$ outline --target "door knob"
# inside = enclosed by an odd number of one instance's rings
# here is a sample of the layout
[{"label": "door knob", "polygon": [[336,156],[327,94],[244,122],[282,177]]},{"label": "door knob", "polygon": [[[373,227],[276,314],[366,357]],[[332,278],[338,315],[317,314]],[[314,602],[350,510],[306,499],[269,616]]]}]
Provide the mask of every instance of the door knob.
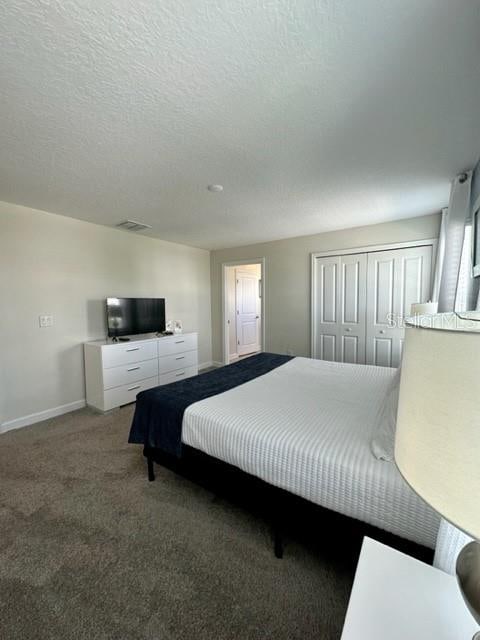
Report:
[{"label": "door knob", "polygon": [[385,330],[380,330],[379,333],[381,334],[385,334]]},{"label": "door knob", "polygon": [[351,332],[351,328],[347,327],[345,330],[348,332]]}]

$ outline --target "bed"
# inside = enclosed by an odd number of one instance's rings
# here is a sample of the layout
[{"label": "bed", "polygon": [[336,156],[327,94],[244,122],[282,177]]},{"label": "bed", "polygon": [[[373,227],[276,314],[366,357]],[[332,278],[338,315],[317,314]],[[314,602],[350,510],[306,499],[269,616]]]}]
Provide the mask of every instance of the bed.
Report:
[{"label": "bed", "polygon": [[[394,370],[375,366],[344,364],[297,357],[284,361],[270,370],[247,381],[188,405],[184,410],[181,425],[181,439],[182,443],[313,503],[359,520],[430,548],[434,547],[440,518],[406,485],[394,463],[376,459],[370,448],[377,415],[394,374]],[[164,409],[151,403],[149,407],[149,417]]]}]

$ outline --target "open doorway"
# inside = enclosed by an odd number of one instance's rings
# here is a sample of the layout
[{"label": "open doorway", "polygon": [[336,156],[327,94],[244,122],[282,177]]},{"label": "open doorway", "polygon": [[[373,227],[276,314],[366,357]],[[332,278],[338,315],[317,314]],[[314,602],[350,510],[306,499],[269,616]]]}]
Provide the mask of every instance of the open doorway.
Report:
[{"label": "open doorway", "polygon": [[264,259],[223,264],[223,364],[229,364],[264,350]]}]

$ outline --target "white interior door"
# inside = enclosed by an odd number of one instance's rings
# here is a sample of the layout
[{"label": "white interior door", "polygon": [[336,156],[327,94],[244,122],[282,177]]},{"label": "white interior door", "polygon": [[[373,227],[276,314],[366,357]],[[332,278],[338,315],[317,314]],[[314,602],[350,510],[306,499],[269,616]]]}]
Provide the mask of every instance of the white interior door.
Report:
[{"label": "white interior door", "polygon": [[367,329],[366,362],[373,365],[396,367],[400,365],[404,336],[403,319],[410,314],[411,304],[415,302],[426,302],[430,296],[432,259],[432,245],[387,251],[382,251],[368,254],[367,276]]},{"label": "white interior door", "polygon": [[236,272],[236,308],[237,314],[236,318],[237,350],[238,355],[244,355],[261,350],[260,332],[261,321],[260,278],[254,273],[237,269]]},{"label": "white interior door", "polygon": [[367,254],[352,254],[339,257],[340,269],[338,304],[340,308],[338,313],[339,329],[339,337],[336,361],[365,364],[366,328],[366,280]]}]

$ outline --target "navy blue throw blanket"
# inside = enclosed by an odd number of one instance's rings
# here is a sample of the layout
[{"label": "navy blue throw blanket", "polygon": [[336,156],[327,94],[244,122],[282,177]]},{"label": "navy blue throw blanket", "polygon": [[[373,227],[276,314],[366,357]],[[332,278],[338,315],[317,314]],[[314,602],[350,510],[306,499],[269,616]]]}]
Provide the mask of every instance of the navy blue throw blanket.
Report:
[{"label": "navy blue throw blanket", "polygon": [[181,439],[183,415],[188,406],[199,401],[226,391],[267,373],[292,359],[292,356],[264,353],[260,353],[219,369],[183,380],[144,391],[137,395],[135,412],[129,436],[129,443],[142,444],[149,448],[156,448],[178,457],[182,456],[182,446]]}]

